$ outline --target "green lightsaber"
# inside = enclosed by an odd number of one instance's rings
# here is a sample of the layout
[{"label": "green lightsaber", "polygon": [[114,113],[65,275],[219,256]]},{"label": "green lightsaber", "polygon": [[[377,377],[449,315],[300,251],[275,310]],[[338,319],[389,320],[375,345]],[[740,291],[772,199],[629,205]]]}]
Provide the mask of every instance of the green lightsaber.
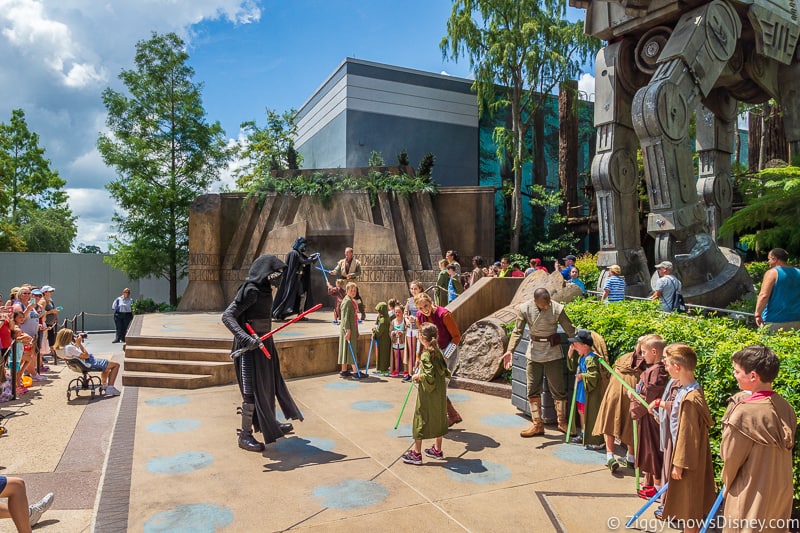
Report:
[{"label": "green lightsaber", "polygon": [[573,391],[571,404],[568,424],[567,433],[565,439],[565,443],[569,445],[573,424],[575,411],[577,392],[577,380],[576,378]]},{"label": "green lightsaber", "polygon": [[601,357],[598,356],[597,358],[604,367],[625,387],[628,391],[632,393],[635,398],[647,409],[649,409],[649,405],[643,397],[638,393]]},{"label": "green lightsaber", "polygon": [[399,425],[401,419],[408,400],[414,385],[413,379],[411,382],[404,401],[399,415],[395,425],[393,429],[397,429]]}]

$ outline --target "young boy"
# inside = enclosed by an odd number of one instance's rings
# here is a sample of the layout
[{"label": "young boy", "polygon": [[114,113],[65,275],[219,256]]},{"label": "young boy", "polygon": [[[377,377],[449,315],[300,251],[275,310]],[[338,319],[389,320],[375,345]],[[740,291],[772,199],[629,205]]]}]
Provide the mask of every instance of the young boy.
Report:
[{"label": "young boy", "polygon": [[328,292],[330,295],[335,297],[334,316],[333,324],[338,326],[341,314],[340,309],[342,301],[346,295],[344,287],[346,280],[342,278],[336,280],[336,285],[328,288]]},{"label": "young boy", "polygon": [[[600,405],[604,392],[603,380],[601,374],[600,365],[597,361],[598,356],[593,350],[594,342],[590,331],[583,329],[578,329],[574,337],[568,339],[571,344],[567,361],[567,366],[570,371],[576,371],[576,385],[577,389],[576,398],[576,407],[580,415],[582,430],[580,434],[571,440],[571,442],[584,444],[586,449],[595,450],[604,448],[604,440],[602,435],[592,435]],[[573,357],[576,353],[579,357]]]},{"label": "young boy", "polygon": [[[358,373],[358,369],[356,365],[357,357],[356,347],[358,338],[358,324],[357,326],[358,308],[355,300],[358,289],[357,284],[353,282],[348,282],[345,287],[346,295],[342,301],[340,308],[341,318],[339,342],[338,363],[341,367],[340,372],[340,377],[346,378],[351,377],[358,379],[363,376]],[[348,365],[352,365],[352,373],[348,369]]]},{"label": "young boy", "polygon": [[724,507],[725,531],[743,531],[742,520],[749,524],[777,522],[782,521],[785,527],[791,519],[793,486],[792,473],[792,451],[797,423],[797,417],[791,405],[772,390],[772,383],[778,373],[780,360],[766,345],[748,346],[732,355],[735,378],[743,391],[732,397],[722,421],[723,426],[720,453],[723,460],[722,479],[726,490]]},{"label": "young boy", "polygon": [[[635,461],[633,443],[633,427],[630,415],[630,401],[621,382],[616,379],[611,379],[603,396],[594,429],[593,434],[603,434],[606,448],[606,464],[612,474],[621,466],[633,467]],[[638,338],[635,350],[618,358],[614,364],[614,369],[631,387],[635,387],[639,380],[641,373],[647,366],[642,354],[642,342],[645,336]],[[619,439],[627,449],[627,457],[618,461],[614,456],[615,437]]]},{"label": "young boy", "polygon": [[[659,426],[654,417],[648,413],[648,407],[644,406],[629,392],[631,419],[638,421],[638,448],[636,456],[636,465],[647,474],[644,486],[638,492],[639,496],[645,499],[652,497],[661,487],[661,474],[663,462],[663,453],[660,447],[660,437]],[[660,335],[648,335],[643,338],[642,347],[642,353],[646,362],[649,366],[642,374],[636,388],[637,392],[649,403],[662,396],[669,377],[663,361],[663,352],[666,344]]]},{"label": "young boy", "polygon": [[437,277],[436,286],[433,299],[435,305],[443,307],[447,305],[448,295],[449,275],[447,269],[447,259],[441,259],[438,263],[440,271]]},{"label": "young boy", "polygon": [[713,504],[716,495],[712,459],[709,440],[709,431],[713,422],[701,389],[694,376],[697,360],[696,352],[688,345],[677,343],[665,347],[666,367],[671,377],[680,381],[681,385],[669,414],[669,423],[673,446],[669,484],[666,494],[663,511],[663,518],[675,521],[687,533],[699,531],[700,526]]},{"label": "young boy", "polygon": [[391,353],[391,339],[390,335],[391,321],[391,314],[389,305],[385,302],[379,302],[376,306],[377,316],[375,325],[372,330],[373,342],[375,346],[376,368],[377,375],[388,375]]},{"label": "young boy", "polygon": [[448,288],[448,294],[447,303],[451,302],[464,291],[463,286],[460,280],[460,276],[454,263],[447,266],[447,272],[449,277]]}]

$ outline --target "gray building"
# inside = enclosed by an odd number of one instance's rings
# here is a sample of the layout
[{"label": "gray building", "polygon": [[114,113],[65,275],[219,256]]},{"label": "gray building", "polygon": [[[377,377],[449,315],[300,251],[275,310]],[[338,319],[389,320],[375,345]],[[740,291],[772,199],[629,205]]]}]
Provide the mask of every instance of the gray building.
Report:
[{"label": "gray building", "polygon": [[366,166],[373,149],[381,153],[387,165],[395,165],[397,153],[406,149],[411,165],[415,167],[427,152],[433,153],[436,159],[433,176],[440,185],[479,185],[479,120],[476,96],[471,90],[472,80],[436,74],[350,58],[346,58],[304,104],[298,110],[296,148],[303,157],[303,168],[349,168]]}]

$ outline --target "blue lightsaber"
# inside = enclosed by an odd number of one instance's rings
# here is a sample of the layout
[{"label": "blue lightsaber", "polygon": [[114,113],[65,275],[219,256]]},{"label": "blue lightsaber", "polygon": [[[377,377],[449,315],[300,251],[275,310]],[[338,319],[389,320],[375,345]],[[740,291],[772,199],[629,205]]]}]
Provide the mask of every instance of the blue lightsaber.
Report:
[{"label": "blue lightsaber", "polygon": [[655,501],[667,490],[669,483],[667,482],[646,502],[642,508],[638,511],[626,522],[625,527],[628,528],[648,509],[651,504]]},{"label": "blue lightsaber", "polygon": [[357,371],[357,376],[358,374],[359,378],[361,377],[361,373],[358,367],[355,354],[352,345],[351,341],[347,341],[348,346],[353,360],[354,365]]},{"label": "blue lightsaber", "polygon": [[700,528],[700,533],[706,533],[723,500],[724,498],[725,487],[723,486],[720,491],[710,511],[705,520],[701,529]]}]

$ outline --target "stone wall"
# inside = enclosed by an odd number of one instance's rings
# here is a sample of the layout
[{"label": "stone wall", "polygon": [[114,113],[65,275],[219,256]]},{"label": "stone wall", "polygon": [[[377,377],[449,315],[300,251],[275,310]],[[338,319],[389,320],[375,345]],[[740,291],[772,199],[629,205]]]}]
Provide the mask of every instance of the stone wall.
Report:
[{"label": "stone wall", "polygon": [[[466,269],[473,255],[492,258],[494,246],[494,189],[485,187],[442,188],[436,196],[418,193],[407,198],[391,193],[380,193],[373,206],[366,190],[336,193],[329,209],[325,209],[316,198],[270,194],[261,203],[242,194],[211,194],[198,197],[191,208],[189,228],[189,283],[180,304],[180,311],[220,311],[231,301],[254,259],[263,254],[273,254],[283,259],[297,236],[306,236],[309,252],[320,252],[324,267],[331,270],[343,255],[345,247],[352,246],[363,267],[359,287],[368,312],[372,312],[376,304],[392,297],[406,298],[408,281],[416,279],[427,285],[434,283],[438,270],[437,262],[448,248],[458,250]],[[331,306],[322,272],[314,269],[311,291],[313,300]]]}]

